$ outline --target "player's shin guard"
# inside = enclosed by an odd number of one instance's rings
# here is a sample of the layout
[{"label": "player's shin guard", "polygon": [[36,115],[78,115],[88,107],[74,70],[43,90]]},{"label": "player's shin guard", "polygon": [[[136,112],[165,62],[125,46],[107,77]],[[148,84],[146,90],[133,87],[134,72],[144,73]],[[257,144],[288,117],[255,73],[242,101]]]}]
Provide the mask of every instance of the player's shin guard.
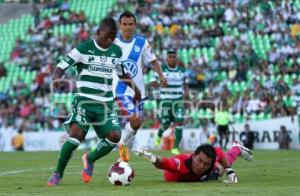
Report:
[{"label": "player's shin guard", "polygon": [[172,148],[177,148],[178,149],[180,143],[182,138],[182,126],[176,126],[175,131],[175,140],[174,147]]},{"label": "player's shin guard", "polygon": [[87,159],[89,163],[93,163],[97,160],[106,155],[110,152],[111,152],[113,148],[118,144],[113,142],[112,142],[105,138],[100,141],[96,149],[91,152],[87,155]]},{"label": "player's shin guard", "polygon": [[63,145],[61,149],[61,150],[57,165],[55,172],[59,174],[62,179],[63,175],[66,166],[74,150],[80,145],[80,141],[75,138],[68,138]]}]

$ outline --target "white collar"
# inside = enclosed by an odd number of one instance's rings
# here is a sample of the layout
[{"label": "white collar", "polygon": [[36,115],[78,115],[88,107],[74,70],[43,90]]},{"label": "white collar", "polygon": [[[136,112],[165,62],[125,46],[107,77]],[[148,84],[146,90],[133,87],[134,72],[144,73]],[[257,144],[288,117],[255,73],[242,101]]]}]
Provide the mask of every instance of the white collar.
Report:
[{"label": "white collar", "polygon": [[99,50],[104,51],[106,51],[110,48],[103,48],[97,44],[98,43],[94,40],[93,40],[95,45]]}]

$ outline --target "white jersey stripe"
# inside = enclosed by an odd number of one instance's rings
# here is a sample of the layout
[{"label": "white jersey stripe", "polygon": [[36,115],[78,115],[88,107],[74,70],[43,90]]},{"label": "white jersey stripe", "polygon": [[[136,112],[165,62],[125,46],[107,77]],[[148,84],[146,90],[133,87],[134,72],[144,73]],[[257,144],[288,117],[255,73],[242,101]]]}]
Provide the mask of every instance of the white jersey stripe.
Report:
[{"label": "white jersey stripe", "polygon": [[81,93],[75,93],[75,96],[80,96],[89,98],[95,100],[104,102],[113,101],[114,98],[112,97],[107,98],[107,97],[98,96],[89,94]]},{"label": "white jersey stripe", "polygon": [[112,79],[112,76],[111,75],[107,75],[99,73],[94,73],[89,71],[85,69],[83,69],[81,73],[80,73],[78,77],[85,75],[96,77],[104,78],[108,79]]},{"label": "white jersey stripe", "polygon": [[82,81],[76,81],[76,87],[78,88],[85,87],[94,89],[98,90],[107,91],[111,91],[112,89],[113,88],[109,85],[105,84],[101,84],[92,82]]}]

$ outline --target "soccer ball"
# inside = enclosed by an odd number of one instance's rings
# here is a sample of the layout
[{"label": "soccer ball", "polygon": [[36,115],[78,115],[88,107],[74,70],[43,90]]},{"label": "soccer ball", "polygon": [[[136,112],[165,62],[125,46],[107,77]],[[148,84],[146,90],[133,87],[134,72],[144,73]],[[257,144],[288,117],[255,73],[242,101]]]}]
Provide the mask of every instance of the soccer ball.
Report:
[{"label": "soccer ball", "polygon": [[134,176],[134,171],[132,167],[126,162],[115,162],[109,169],[108,174],[108,178],[110,182],[114,185],[120,185],[118,186],[125,185],[129,185],[132,183]]}]

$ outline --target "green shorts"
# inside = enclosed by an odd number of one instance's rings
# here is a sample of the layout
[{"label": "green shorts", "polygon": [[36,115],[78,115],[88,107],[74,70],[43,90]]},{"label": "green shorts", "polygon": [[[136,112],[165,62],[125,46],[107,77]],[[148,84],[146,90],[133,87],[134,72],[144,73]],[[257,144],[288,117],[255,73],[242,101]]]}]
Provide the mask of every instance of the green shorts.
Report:
[{"label": "green shorts", "polygon": [[72,104],[72,112],[69,118],[64,124],[68,131],[71,124],[75,123],[83,130],[86,135],[91,125],[99,138],[105,138],[109,132],[116,131],[121,131],[119,120],[116,114],[115,109],[113,102],[97,102],[93,100],[87,98],[79,97],[75,97]]},{"label": "green shorts", "polygon": [[160,122],[163,124],[168,124],[172,122],[177,123],[183,123],[184,119],[184,104],[182,100],[161,100],[160,103]]}]

